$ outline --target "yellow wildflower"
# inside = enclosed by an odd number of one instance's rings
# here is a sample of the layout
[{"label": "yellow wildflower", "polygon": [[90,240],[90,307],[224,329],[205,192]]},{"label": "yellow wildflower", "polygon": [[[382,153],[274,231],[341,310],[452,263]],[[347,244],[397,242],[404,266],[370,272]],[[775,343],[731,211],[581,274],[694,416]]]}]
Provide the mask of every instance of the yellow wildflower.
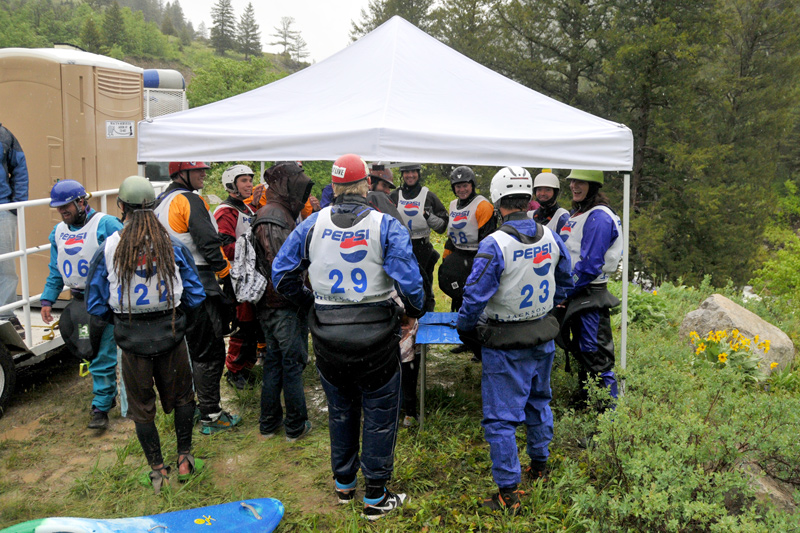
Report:
[{"label": "yellow wildflower", "polygon": [[693,331],[689,333],[691,339],[692,338],[698,338],[699,340],[699,336],[697,332],[695,331]]},{"label": "yellow wildflower", "polygon": [[727,361],[728,355],[727,353],[723,352],[718,355],[718,359],[720,363],[724,363]]},{"label": "yellow wildflower", "polygon": [[755,335],[755,337],[753,339],[754,342],[757,343],[759,342],[759,335]]},{"label": "yellow wildflower", "polygon": [[705,351],[706,347],[705,343],[701,343],[696,350],[696,354],[698,355]]},{"label": "yellow wildflower", "polygon": [[776,362],[772,362],[770,365],[770,369],[773,370],[778,366],[778,363]]},{"label": "yellow wildflower", "polygon": [[654,296],[657,296],[657,290],[654,290],[653,293]]},{"label": "yellow wildflower", "polygon": [[739,330],[737,329],[733,329],[731,333],[731,334],[734,338],[738,338],[740,334]]}]

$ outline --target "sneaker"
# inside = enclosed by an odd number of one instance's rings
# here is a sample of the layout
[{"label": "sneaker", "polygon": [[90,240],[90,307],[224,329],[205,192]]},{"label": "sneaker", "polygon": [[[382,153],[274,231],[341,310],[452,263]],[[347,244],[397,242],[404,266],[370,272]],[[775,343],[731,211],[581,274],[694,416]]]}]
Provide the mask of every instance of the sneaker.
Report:
[{"label": "sneaker", "polygon": [[206,435],[210,435],[222,431],[228,430],[240,423],[241,417],[237,415],[233,415],[222,410],[218,415],[207,420],[205,419],[201,419],[201,426],[200,433]]},{"label": "sneaker", "polygon": [[226,374],[226,379],[230,385],[239,390],[244,390],[248,385],[248,381],[242,372],[235,372],[228,371]]},{"label": "sneaker", "polygon": [[418,422],[416,417],[409,416],[405,416],[402,423],[403,427],[409,428],[417,424]]},{"label": "sneaker", "polygon": [[341,484],[337,481],[335,481],[335,494],[338,499],[338,504],[347,504],[353,501],[355,496],[356,488],[356,480],[354,479],[352,483],[346,484]]},{"label": "sneaker", "polygon": [[361,516],[371,521],[377,520],[397,508],[402,506],[406,500],[406,494],[396,494],[384,488],[385,491],[382,499],[375,503],[368,503],[367,499],[364,500],[364,509]]},{"label": "sneaker", "polygon": [[284,429],[284,425],[281,423],[279,426],[272,430],[268,432],[264,432],[263,430],[260,430],[260,434],[263,439],[270,439],[276,436],[280,431]]},{"label": "sneaker", "polygon": [[307,420],[304,425],[302,430],[300,434],[293,436],[286,435],[286,441],[290,442],[294,442],[304,437],[310,433],[312,429],[312,425],[310,421]]},{"label": "sneaker", "polygon": [[524,491],[514,490],[510,491],[502,490],[491,497],[492,498],[484,499],[479,506],[494,511],[502,511],[515,515],[521,510],[520,495],[524,495]]},{"label": "sneaker", "polygon": [[524,470],[525,479],[531,482],[541,481],[546,482],[548,479],[549,469],[546,461],[531,461],[531,464]]},{"label": "sneaker", "polygon": [[103,430],[108,428],[109,422],[108,414],[93,407],[91,411],[91,419],[87,427],[90,429],[96,429]]}]

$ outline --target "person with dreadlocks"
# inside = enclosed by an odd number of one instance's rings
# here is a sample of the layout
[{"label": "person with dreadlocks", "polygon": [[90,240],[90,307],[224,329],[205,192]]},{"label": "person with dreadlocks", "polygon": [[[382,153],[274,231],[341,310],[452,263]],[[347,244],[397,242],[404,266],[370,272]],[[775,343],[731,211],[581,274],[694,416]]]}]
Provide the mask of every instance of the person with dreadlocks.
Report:
[{"label": "person with dreadlocks", "polygon": [[117,392],[116,368],[117,364],[117,350],[113,334],[113,326],[108,325],[102,332],[97,352],[93,354],[90,344],[79,341],[81,326],[89,323],[84,297],[90,261],[95,253],[111,235],[122,229],[122,225],[116,217],[95,211],[87,202],[88,195],[82,184],[74,180],[60,180],[52,187],[50,206],[56,208],[62,220],[53,230],[48,238],[51,242],[49,272],[41,298],[41,318],[48,324],[53,321],[52,306],[66,285],[70,289],[72,300],[62,313],[60,320],[62,336],[70,350],[78,357],[92,360],[89,367],[93,383],[93,398],[88,429],[105,430],[109,424],[108,413],[113,406]]},{"label": "person with dreadlocks", "polygon": [[196,191],[202,189],[209,166],[203,162],[171,162],[168,167],[172,182],[159,197],[154,213],[170,235],[176,238],[190,250],[207,296],[189,327],[187,339],[199,409],[202,434],[207,435],[230,429],[239,423],[240,417],[222,410],[220,392],[220,383],[225,366],[226,352],[224,336],[230,333],[230,322],[234,317],[236,300],[230,277],[230,264],[223,251],[216,221],[209,211],[208,203]]},{"label": "person with dreadlocks", "polygon": [[128,402],[128,417],[134,421],[137,436],[151,470],[142,476],[141,482],[154,488],[156,495],[167,481],[171,468],[164,463],[158,431],[155,424],[156,404],[155,384],[163,410],[167,413],[175,411],[174,421],[178,456],[178,480],[185,481],[203,469],[203,461],[192,456],[192,422],[195,406],[191,372],[185,336],[188,316],[205,300],[205,293],[190,250],[176,239],[172,239],[154,215],[155,193],[148,180],[136,175],[125,179],[120,187],[117,201],[123,212],[124,230],[110,236],[95,255],[91,263],[87,298],[89,313],[114,322],[114,336],[122,351],[121,370]]},{"label": "person with dreadlocks", "polygon": [[534,180],[534,195],[538,201],[539,207],[534,210],[528,211],[528,216],[537,222],[546,226],[558,235],[561,229],[569,218],[569,212],[565,209],[559,206],[557,201],[560,193],[560,185],[558,177],[548,169],[544,169],[543,172],[538,174]]},{"label": "person with dreadlocks", "polygon": [[[617,383],[613,369],[615,361],[614,349],[609,310],[619,304],[619,300],[608,292],[607,283],[611,274],[615,273],[623,254],[623,242],[620,219],[611,209],[607,198],[600,190],[604,183],[604,172],[597,170],[572,170],[567,178],[572,195],[572,211],[570,217],[561,229],[560,234],[572,259],[574,288],[568,292],[566,304],[561,306],[564,315],[561,320],[560,345],[579,362],[579,376],[581,383],[599,378],[613,400],[617,398]],[[581,388],[581,399],[585,401],[589,398],[586,390]]]}]

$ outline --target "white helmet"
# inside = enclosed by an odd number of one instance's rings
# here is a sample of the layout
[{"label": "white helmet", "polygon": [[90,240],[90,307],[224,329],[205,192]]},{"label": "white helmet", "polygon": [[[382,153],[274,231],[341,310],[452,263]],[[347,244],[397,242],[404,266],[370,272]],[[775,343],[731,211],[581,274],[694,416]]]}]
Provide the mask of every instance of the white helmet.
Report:
[{"label": "white helmet", "polygon": [[530,198],[533,192],[532,178],[527,170],[521,167],[505,167],[496,173],[491,182],[490,188],[490,192],[492,203],[496,204],[500,199],[506,196],[517,195],[524,195]]},{"label": "white helmet", "polygon": [[233,165],[224,171],[222,175],[221,181],[226,190],[231,193],[237,194],[238,192],[235,183],[236,177],[243,175],[250,175],[252,178],[255,174],[251,168],[245,165]]},{"label": "white helmet", "polygon": [[534,180],[533,186],[534,190],[538,187],[549,187],[556,190],[560,189],[560,185],[559,180],[557,176],[551,172],[542,172],[537,175]]}]

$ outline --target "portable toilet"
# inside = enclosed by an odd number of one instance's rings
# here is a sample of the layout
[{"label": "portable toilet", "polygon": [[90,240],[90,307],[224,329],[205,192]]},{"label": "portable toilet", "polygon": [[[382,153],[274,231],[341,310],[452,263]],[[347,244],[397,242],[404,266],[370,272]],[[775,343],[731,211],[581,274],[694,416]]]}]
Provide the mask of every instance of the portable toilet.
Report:
[{"label": "portable toilet", "polygon": [[[143,118],[142,74],[144,69],[115,59],[74,49],[39,49],[7,48],[0,51],[0,122],[16,136],[25,152],[29,173],[29,199],[48,197],[54,182],[64,179],[73,179],[80,182],[90,191],[117,188],[126,176],[137,174],[137,122]],[[47,206],[26,209],[26,238],[29,246],[46,243],[49,233],[60,218],[57,212]],[[31,293],[36,295],[43,287],[48,271],[49,253],[38,253],[28,257]],[[114,198],[109,198],[108,212],[118,214]],[[99,208],[99,202],[92,202],[93,207]]]}]

